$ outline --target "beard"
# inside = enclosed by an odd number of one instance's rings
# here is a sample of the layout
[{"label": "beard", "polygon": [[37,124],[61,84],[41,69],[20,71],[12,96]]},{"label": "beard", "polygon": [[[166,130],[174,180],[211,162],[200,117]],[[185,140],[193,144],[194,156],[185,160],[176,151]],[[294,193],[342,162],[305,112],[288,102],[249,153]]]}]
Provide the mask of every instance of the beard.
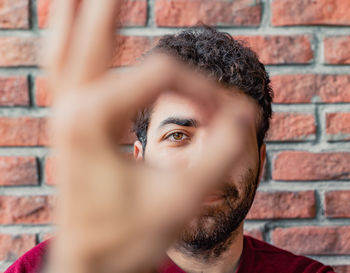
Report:
[{"label": "beard", "polygon": [[204,206],[197,217],[188,224],[180,234],[179,239],[175,244],[175,248],[194,256],[201,257],[204,259],[215,258],[219,257],[228,247],[235,236],[236,232],[249,211],[253,202],[258,183],[258,177],[259,169],[255,174],[252,169],[248,169],[245,174],[240,177],[239,185],[243,185],[241,193],[237,190],[236,186],[228,183],[224,184],[223,189],[223,201],[216,205]]}]

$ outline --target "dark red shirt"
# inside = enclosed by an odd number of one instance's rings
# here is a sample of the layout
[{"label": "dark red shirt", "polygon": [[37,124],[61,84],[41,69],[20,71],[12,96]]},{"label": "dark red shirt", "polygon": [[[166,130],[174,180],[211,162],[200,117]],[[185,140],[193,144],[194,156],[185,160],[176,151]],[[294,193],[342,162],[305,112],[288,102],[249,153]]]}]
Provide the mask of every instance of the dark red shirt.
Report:
[{"label": "dark red shirt", "polygon": [[[298,256],[284,250],[278,248],[271,245],[248,236],[244,236],[244,246],[238,269],[237,269],[236,273],[314,273],[334,273],[334,271],[331,267],[322,265],[321,263],[303,256]],[[48,243],[45,241],[27,252],[5,271],[5,273],[38,273],[44,262],[46,256]],[[158,271],[158,273],[186,273],[182,270],[169,259],[164,264]]]}]

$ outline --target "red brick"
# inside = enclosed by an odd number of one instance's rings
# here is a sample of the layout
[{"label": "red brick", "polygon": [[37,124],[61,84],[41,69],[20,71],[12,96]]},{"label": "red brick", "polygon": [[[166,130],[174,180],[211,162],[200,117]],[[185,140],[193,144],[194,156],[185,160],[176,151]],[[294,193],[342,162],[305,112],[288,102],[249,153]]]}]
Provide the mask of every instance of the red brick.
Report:
[{"label": "red brick", "polygon": [[50,156],[46,158],[45,165],[45,179],[47,184],[50,185],[56,185],[56,182],[54,181],[55,177],[54,159],[54,157],[52,156]]},{"label": "red brick", "polygon": [[189,1],[185,0],[156,0],[155,5],[156,24],[159,26],[189,26],[198,25],[200,22],[208,25],[225,26],[241,25],[244,26],[259,26],[261,19],[261,1],[239,0],[234,1],[214,0],[193,0]]},{"label": "red brick", "polygon": [[51,0],[38,0],[37,5],[38,23],[38,24],[40,28],[44,28],[48,22],[49,10],[50,10]]},{"label": "red brick", "polygon": [[291,192],[286,192],[258,192],[253,203],[253,205],[246,219],[265,219],[288,218],[315,218],[315,195],[313,191]]},{"label": "red brick", "polygon": [[35,246],[36,241],[35,236],[34,234],[24,234],[16,235],[4,234],[0,234],[0,261],[14,261],[27,251]]},{"label": "red brick", "polygon": [[267,180],[268,178],[267,173],[268,175],[267,161],[265,160],[263,168],[263,171],[261,175],[261,179],[260,182],[263,182]]},{"label": "red brick", "polygon": [[326,116],[326,126],[327,138],[330,140],[350,140],[350,113],[348,112],[346,113],[328,113]]},{"label": "red brick", "polygon": [[304,227],[277,228],[273,231],[271,236],[273,244],[281,248],[286,249],[294,253],[305,255],[330,255],[339,254],[350,255],[350,227],[345,226],[333,227],[326,227],[306,226]]},{"label": "red brick", "polygon": [[300,151],[285,151],[279,153],[276,157],[274,163],[274,168],[272,172],[272,179],[277,180],[333,180],[350,179],[350,153],[341,152],[337,153],[315,153]]},{"label": "red brick", "polygon": [[[122,13],[120,18],[121,22],[124,26],[143,26],[146,24],[147,16],[147,0],[127,0],[124,4],[123,9],[124,9]],[[38,24],[40,28],[45,28],[48,22],[49,12],[50,7],[52,0],[39,0],[37,5],[38,20]]]},{"label": "red brick", "polygon": [[349,202],[350,198],[350,191],[331,191],[325,193],[325,215],[330,218],[350,218]]},{"label": "red brick", "polygon": [[274,0],[272,3],[272,24],[275,26],[302,25],[350,25],[350,13],[348,12],[350,8],[350,2],[342,0],[316,0],[318,1],[310,0]]},{"label": "red brick", "polygon": [[295,75],[280,75],[272,77],[272,86],[275,94],[274,103],[308,103],[316,101],[329,103],[344,102],[350,102],[350,92],[347,91],[350,89],[350,75],[332,75],[310,74],[297,74]]},{"label": "red brick", "polygon": [[7,66],[34,66],[38,65],[38,52],[40,45],[40,39],[37,37],[0,37],[0,67]]},{"label": "red brick", "polygon": [[322,102],[334,103],[339,102],[350,102],[350,92],[348,91],[350,87],[350,75],[319,75],[317,81],[318,86],[319,90],[319,95]]},{"label": "red brick", "polygon": [[328,37],[324,39],[324,46],[325,62],[329,64],[350,64],[350,47],[348,46],[350,42],[350,36],[334,36],[332,37]]},{"label": "red brick", "polygon": [[350,273],[350,265],[335,265],[331,267],[336,271],[334,272],[341,273]]},{"label": "red brick", "polygon": [[40,118],[34,117],[0,117],[0,146],[42,146],[49,145],[47,126],[48,121],[47,118],[41,117]]},{"label": "red brick", "polygon": [[0,77],[0,106],[29,106],[29,99],[28,82],[26,77],[20,76],[14,76],[12,77]]},{"label": "red brick", "polygon": [[0,157],[0,185],[3,186],[26,185],[35,185],[38,183],[37,166],[35,157],[13,157],[8,156],[4,157]]},{"label": "red brick", "polygon": [[46,224],[51,223],[52,219],[53,201],[52,196],[0,196],[0,224]]},{"label": "red brick", "polygon": [[271,128],[268,133],[268,141],[299,141],[303,140],[314,139],[316,131],[315,119],[314,115],[310,114],[286,113],[279,112],[281,113],[274,113],[271,123]]},{"label": "red brick", "polygon": [[0,28],[11,29],[29,29],[29,0],[0,0]]},{"label": "red brick", "polygon": [[114,67],[115,66],[130,65],[135,63],[140,56],[144,53],[151,48],[154,41],[154,37],[134,36],[119,36],[117,42],[118,46],[118,50],[115,51],[112,63]]},{"label": "red brick", "polygon": [[121,17],[121,24],[124,26],[145,26],[147,21],[147,0],[127,0],[129,1],[125,1],[122,12]]},{"label": "red brick", "polygon": [[263,232],[259,229],[253,229],[251,230],[244,230],[244,234],[260,240],[263,240]]},{"label": "red brick", "polygon": [[241,40],[246,41],[258,55],[261,61],[265,64],[288,64],[309,63],[313,60],[313,51],[311,48],[310,37],[305,35],[295,36],[273,35],[267,36],[235,36],[234,38]]},{"label": "red brick", "polygon": [[51,94],[46,81],[46,78],[42,76],[38,76],[35,80],[35,95],[36,105],[39,106],[51,106],[52,102],[52,94]]}]

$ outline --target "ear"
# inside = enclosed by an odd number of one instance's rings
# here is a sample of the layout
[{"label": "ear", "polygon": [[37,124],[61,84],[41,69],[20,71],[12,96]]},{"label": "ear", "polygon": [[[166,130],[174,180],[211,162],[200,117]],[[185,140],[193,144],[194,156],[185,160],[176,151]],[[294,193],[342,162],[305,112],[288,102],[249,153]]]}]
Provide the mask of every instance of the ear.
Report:
[{"label": "ear", "polygon": [[264,172],[264,169],[266,157],[266,144],[262,144],[260,148],[260,166],[259,179],[259,183],[261,179]]},{"label": "ear", "polygon": [[138,161],[142,161],[143,159],[143,148],[141,142],[138,140],[137,139],[134,143],[134,148],[133,155],[136,162]]}]

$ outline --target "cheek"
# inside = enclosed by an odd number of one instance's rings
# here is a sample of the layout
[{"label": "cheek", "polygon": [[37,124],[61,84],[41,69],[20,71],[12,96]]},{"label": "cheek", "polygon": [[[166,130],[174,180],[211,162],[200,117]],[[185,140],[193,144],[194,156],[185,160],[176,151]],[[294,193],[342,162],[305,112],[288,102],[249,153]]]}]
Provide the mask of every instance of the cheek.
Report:
[{"label": "cheek", "polygon": [[146,149],[145,161],[150,165],[155,167],[166,168],[175,168],[175,169],[188,167],[191,160],[191,154],[190,150],[185,147],[177,148],[179,147],[169,147],[163,144],[159,143],[148,143],[150,144]]},{"label": "cheek", "polygon": [[236,178],[237,179],[238,179],[244,176],[249,170],[254,172],[255,174],[258,170],[259,166],[259,162],[258,157],[249,156],[247,153],[246,155],[244,155],[236,162],[232,164],[232,167],[230,171],[231,176]]},{"label": "cheek", "polygon": [[241,154],[238,161],[232,163],[232,167],[230,170],[230,182],[235,185],[240,192],[245,189],[247,185],[246,184],[248,183],[255,182],[256,176],[258,175],[259,163],[258,153],[256,152],[252,153],[246,152]]},{"label": "cheek", "polygon": [[259,167],[259,151],[257,145],[256,139],[252,137],[248,136],[243,140],[237,151],[237,156],[238,160],[233,165],[232,171],[234,172],[238,172],[240,174],[244,173],[249,169],[250,169],[255,172]]}]

